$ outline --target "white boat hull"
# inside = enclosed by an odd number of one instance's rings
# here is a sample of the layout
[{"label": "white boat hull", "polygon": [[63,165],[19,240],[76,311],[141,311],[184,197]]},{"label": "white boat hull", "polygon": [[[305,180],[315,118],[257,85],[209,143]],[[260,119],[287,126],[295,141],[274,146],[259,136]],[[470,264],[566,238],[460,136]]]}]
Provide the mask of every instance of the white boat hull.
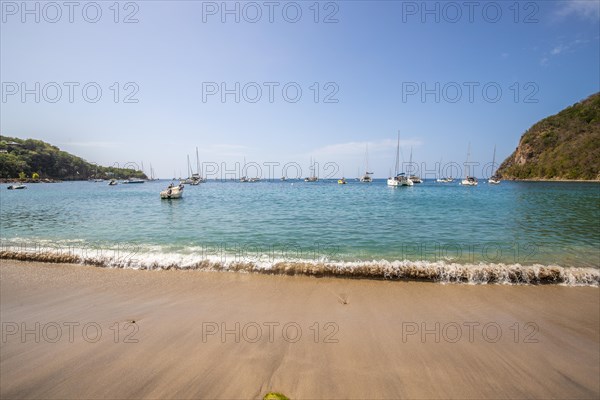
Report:
[{"label": "white boat hull", "polygon": [[401,186],[412,186],[415,184],[410,179],[402,177],[403,178],[388,178],[387,183],[388,186],[396,187]]},{"label": "white boat hull", "polygon": [[465,179],[461,181],[461,185],[468,186],[477,186],[478,184],[478,182],[476,181],[470,181]]},{"label": "white boat hull", "polygon": [[161,191],[160,194],[161,199],[177,199],[181,198],[183,194],[183,190],[176,186],[176,187],[171,188]]}]

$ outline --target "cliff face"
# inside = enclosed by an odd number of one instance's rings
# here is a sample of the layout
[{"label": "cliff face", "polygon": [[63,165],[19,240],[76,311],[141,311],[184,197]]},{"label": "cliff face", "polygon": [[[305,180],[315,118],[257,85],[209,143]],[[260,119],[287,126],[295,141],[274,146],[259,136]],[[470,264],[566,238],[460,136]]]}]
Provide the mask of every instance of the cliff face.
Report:
[{"label": "cliff face", "polygon": [[588,98],[565,109],[555,115],[545,118],[534,125],[521,137],[518,147],[501,165],[497,172],[505,179],[563,179],[600,180],[600,93],[596,93]]}]

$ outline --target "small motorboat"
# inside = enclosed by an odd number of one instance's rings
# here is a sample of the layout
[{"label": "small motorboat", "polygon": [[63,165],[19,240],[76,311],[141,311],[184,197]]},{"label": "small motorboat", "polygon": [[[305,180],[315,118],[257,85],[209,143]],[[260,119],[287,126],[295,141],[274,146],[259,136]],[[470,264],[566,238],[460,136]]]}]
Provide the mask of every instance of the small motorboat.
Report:
[{"label": "small motorboat", "polygon": [[439,183],[452,183],[454,180],[454,178],[448,177],[450,178],[446,177],[445,178],[437,179],[436,181]]},{"label": "small motorboat", "polygon": [[177,187],[176,185],[170,184],[168,188],[160,192],[160,195],[161,199],[179,199],[183,196],[184,185],[180,183]]},{"label": "small motorboat", "polygon": [[145,182],[145,180],[137,178],[131,178],[122,182],[124,184],[141,184]]},{"label": "small motorboat", "polygon": [[26,185],[20,184],[14,184],[7,187],[8,190],[13,190],[26,189],[27,187]]},{"label": "small motorboat", "polygon": [[461,181],[461,185],[468,186],[476,186],[478,185],[478,181],[477,178],[471,176],[467,176],[466,178]]},{"label": "small motorboat", "polygon": [[114,179],[112,179],[108,184],[109,186],[113,186],[118,184],[118,182]]},{"label": "small motorboat", "polygon": [[415,175],[413,175],[409,178],[413,183],[418,184],[419,184],[423,182],[423,180],[419,177]]}]

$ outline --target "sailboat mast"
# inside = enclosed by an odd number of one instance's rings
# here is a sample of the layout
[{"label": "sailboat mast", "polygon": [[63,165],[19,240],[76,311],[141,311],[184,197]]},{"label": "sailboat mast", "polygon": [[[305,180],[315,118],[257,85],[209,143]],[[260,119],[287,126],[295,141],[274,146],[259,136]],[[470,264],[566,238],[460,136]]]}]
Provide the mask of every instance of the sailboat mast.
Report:
[{"label": "sailboat mast", "polygon": [[469,175],[468,170],[468,166],[470,155],[470,149],[471,145],[469,141],[468,146],[467,159],[465,165],[465,179],[467,179]]},{"label": "sailboat mast", "polygon": [[199,162],[198,147],[196,147],[197,169],[197,173],[200,177],[200,166]]},{"label": "sailboat mast", "polygon": [[399,153],[400,135],[400,130],[398,130],[397,147],[396,155],[395,172],[395,176],[399,175],[398,174],[399,168]]},{"label": "sailboat mast", "polygon": [[192,173],[191,170],[191,166],[190,162],[189,155],[187,155],[188,171],[188,177],[191,177]]},{"label": "sailboat mast", "polygon": [[496,175],[495,174],[495,164],[496,148],[496,144],[494,147],[493,157],[492,168],[492,173],[493,171],[492,176]]}]

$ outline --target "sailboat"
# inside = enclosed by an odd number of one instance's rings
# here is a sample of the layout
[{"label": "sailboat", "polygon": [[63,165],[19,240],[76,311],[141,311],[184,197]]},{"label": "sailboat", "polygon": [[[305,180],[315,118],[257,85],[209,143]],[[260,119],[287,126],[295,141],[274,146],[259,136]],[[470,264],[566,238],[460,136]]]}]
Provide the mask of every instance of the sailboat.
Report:
[{"label": "sailboat", "polygon": [[188,173],[187,175],[188,177],[180,181],[182,185],[183,184],[188,184],[188,185],[193,183],[191,176],[192,175],[191,166],[190,162],[189,155],[187,155],[187,165]]},{"label": "sailboat", "polygon": [[365,161],[366,163],[366,170],[364,174],[360,179],[360,182],[367,183],[371,183],[372,181],[372,177],[370,176],[374,173],[373,172],[369,172],[368,161],[368,142],[366,145]]},{"label": "sailboat", "polygon": [[[419,177],[415,175],[411,175],[409,178],[414,184],[418,184],[422,183],[422,179]],[[409,164],[411,167],[412,170],[412,146],[411,148],[410,157],[409,162]]]},{"label": "sailboat", "polygon": [[392,187],[403,186],[413,186],[413,182],[407,177],[406,177],[405,173],[398,173],[399,167],[399,160],[400,138],[400,131],[398,131],[397,148],[396,154],[395,171],[395,176],[391,177],[387,179],[387,185]]},{"label": "sailboat", "polygon": [[154,171],[151,163],[150,166],[150,178],[147,180],[151,181],[155,181],[159,179],[154,176]]},{"label": "sailboat", "polygon": [[451,177],[442,177],[442,162],[443,158],[444,157],[440,158],[440,163],[438,175],[440,177],[436,179],[436,182],[441,183],[450,183],[454,181],[455,180]]},{"label": "sailboat", "polygon": [[495,165],[496,147],[496,144],[494,147],[493,160],[492,164],[492,168],[494,172],[492,176],[488,179],[488,183],[491,184],[499,184],[501,180],[499,179],[501,178],[496,175]]},{"label": "sailboat", "polygon": [[316,162],[313,162],[313,160],[311,157],[311,167],[310,165],[311,174],[310,176],[305,178],[304,181],[307,182],[317,182],[318,180],[318,178],[315,173],[315,166]]},{"label": "sailboat", "polygon": [[461,182],[462,185],[469,186],[477,186],[478,184],[477,178],[473,176],[469,176],[468,173],[468,166],[470,154],[470,142],[468,146],[467,159],[465,163],[465,178]]},{"label": "sailboat", "polygon": [[[239,181],[243,183],[254,182],[259,182],[260,180],[260,179],[257,175],[257,177],[250,178],[246,176],[242,176]],[[246,166],[246,160],[244,157],[244,165],[243,170],[245,170]]]},{"label": "sailboat", "polygon": [[201,183],[205,183],[206,182],[206,178],[202,177],[201,173],[200,172],[200,167],[198,151],[198,147],[196,147],[196,156],[197,172],[192,174],[192,179],[194,183],[191,184],[193,185],[197,185]]}]

